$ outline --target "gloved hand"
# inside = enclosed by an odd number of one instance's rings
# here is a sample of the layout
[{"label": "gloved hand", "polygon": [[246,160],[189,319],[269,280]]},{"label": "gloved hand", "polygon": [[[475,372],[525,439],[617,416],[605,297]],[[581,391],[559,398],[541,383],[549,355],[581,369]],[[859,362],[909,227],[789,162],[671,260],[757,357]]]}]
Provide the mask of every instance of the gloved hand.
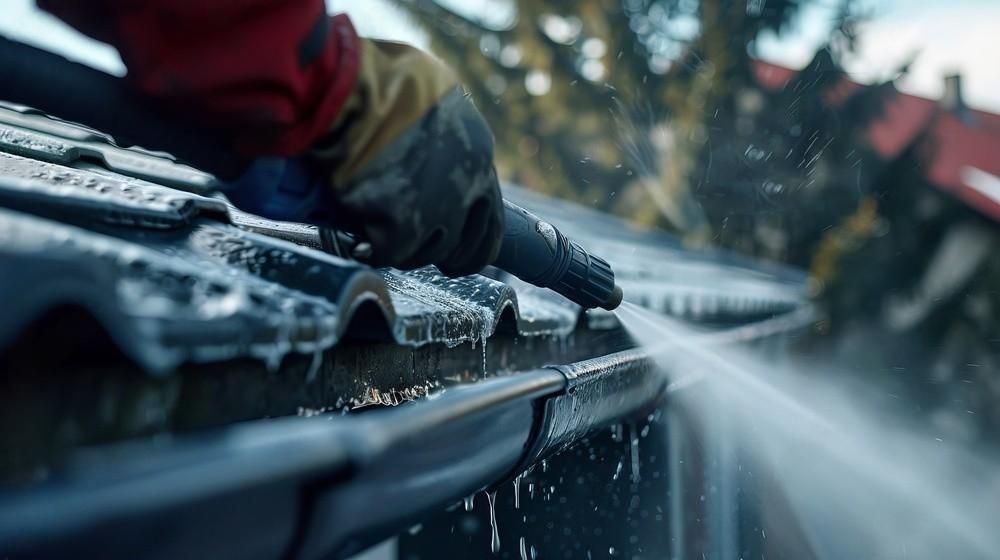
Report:
[{"label": "gloved hand", "polygon": [[493,163],[493,139],[486,122],[457,84],[454,74],[441,62],[427,54],[403,44],[361,40],[359,76],[352,95],[331,130],[309,154],[331,177],[333,216],[337,227],[359,235],[372,244],[372,265],[413,268],[433,263],[447,275],[458,276],[477,272],[497,258],[503,234],[503,203]]}]

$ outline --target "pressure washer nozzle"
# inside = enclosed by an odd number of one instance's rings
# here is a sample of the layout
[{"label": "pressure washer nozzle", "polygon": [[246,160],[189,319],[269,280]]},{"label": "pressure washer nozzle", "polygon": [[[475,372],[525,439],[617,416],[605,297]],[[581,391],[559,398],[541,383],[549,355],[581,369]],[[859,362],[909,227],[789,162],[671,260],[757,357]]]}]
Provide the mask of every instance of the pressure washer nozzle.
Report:
[{"label": "pressure washer nozzle", "polygon": [[493,265],[529,283],[540,287],[552,289],[585,308],[600,307],[609,310],[617,308],[622,300],[622,289],[615,284],[615,276],[609,264],[603,259],[589,253],[579,245],[571,241],[554,227],[525,210],[505,200],[505,231],[500,253]]},{"label": "pressure washer nozzle", "polygon": [[611,293],[608,298],[599,306],[602,308],[610,311],[619,307],[623,300],[623,291],[621,287],[616,284],[613,288]]}]

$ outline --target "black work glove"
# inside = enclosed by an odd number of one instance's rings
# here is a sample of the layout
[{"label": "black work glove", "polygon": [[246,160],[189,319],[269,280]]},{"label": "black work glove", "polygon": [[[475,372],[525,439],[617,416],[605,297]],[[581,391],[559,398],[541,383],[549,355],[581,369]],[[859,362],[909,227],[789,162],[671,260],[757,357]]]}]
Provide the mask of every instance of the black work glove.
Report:
[{"label": "black work glove", "polygon": [[328,170],[331,182],[331,221],[337,228],[349,231],[372,245],[370,265],[412,268],[433,264],[452,277],[478,272],[497,257],[503,233],[503,204],[493,164],[493,138],[487,125],[469,98],[463,95],[453,71],[433,56],[403,44],[365,39],[361,43],[359,73],[353,93],[326,138],[315,146],[310,155]]},{"label": "black work glove", "polygon": [[457,88],[443,97],[416,125],[411,127],[380,152],[351,183],[337,190],[334,197],[334,212],[339,226],[360,236],[372,245],[371,265],[408,269],[433,264],[450,277],[476,273],[496,259],[503,236],[503,202],[493,163],[493,141],[489,128],[470,100]]}]

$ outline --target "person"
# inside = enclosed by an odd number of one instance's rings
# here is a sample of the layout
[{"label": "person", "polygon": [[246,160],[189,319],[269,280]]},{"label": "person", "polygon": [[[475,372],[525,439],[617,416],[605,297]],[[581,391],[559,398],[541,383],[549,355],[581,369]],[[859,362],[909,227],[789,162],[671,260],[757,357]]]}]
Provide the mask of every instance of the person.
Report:
[{"label": "person", "polygon": [[493,163],[493,138],[485,121],[462,90],[455,73],[438,59],[408,45],[360,38],[346,15],[328,16],[323,0],[215,0],[207,4],[190,0],[92,0],[36,0],[39,6],[89,36],[117,47],[127,70],[126,82],[138,92],[221,133],[233,150],[247,157],[277,156],[303,158],[322,179],[326,209],[338,227],[359,235],[372,245],[370,265],[407,268],[433,264],[450,277],[475,273],[497,258],[503,231],[503,203]]}]

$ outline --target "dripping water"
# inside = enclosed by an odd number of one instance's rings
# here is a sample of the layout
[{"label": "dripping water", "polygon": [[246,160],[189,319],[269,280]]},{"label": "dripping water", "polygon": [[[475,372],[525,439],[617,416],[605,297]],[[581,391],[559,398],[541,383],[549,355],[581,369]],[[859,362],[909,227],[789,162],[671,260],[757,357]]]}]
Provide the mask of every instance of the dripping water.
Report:
[{"label": "dripping water", "polygon": [[514,505],[515,509],[520,509],[520,495],[519,493],[520,483],[523,475],[519,475],[514,478],[513,484],[514,488]]},{"label": "dripping water", "polygon": [[498,528],[495,511],[495,508],[496,490],[486,493],[489,505],[489,510],[491,529],[491,550],[494,554],[498,554],[500,550],[500,542]]}]

